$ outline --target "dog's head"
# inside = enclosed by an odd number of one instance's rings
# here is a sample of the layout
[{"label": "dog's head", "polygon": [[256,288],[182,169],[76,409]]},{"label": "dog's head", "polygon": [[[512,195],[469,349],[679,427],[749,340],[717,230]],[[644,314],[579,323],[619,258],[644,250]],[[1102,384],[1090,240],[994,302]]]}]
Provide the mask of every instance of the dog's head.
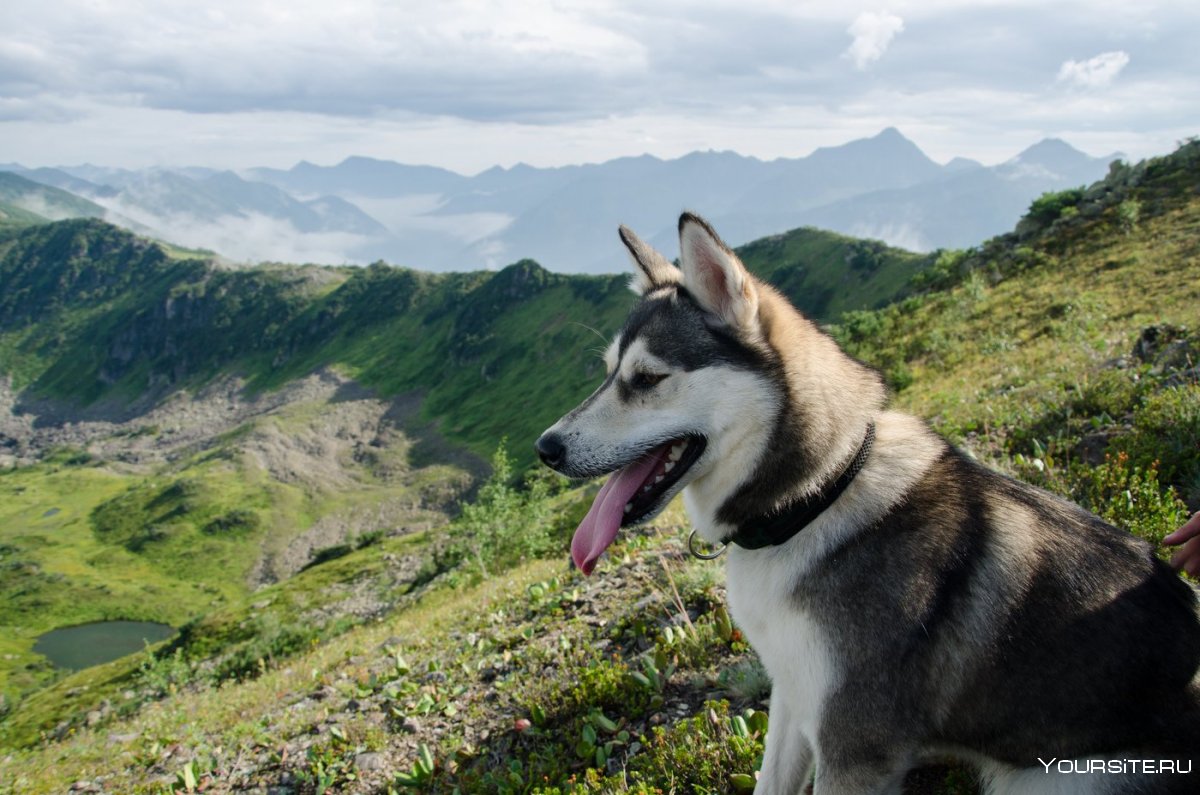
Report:
[{"label": "dog's head", "polygon": [[687,213],[680,218],[680,267],[676,267],[623,226],[619,232],[637,267],[631,284],[641,298],[605,354],[607,378],[591,396],[547,430],[535,444],[542,461],[566,476],[582,478],[615,473],[600,492],[572,541],[572,557],[584,573],[590,573],[601,553],[613,542],[619,528],[648,520],[659,513],[675,495],[690,484],[708,480],[706,490],[729,491],[751,473],[764,446],[782,397],[778,379],[766,374],[779,365],[759,320],[759,298],[766,285],[757,282],[705,221]]}]

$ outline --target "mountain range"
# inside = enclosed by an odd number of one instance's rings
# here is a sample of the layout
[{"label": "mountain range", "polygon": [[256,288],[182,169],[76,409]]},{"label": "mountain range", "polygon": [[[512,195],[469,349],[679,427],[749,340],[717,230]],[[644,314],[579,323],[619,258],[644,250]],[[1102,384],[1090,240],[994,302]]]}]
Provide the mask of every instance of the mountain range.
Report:
[{"label": "mountain range", "polygon": [[114,169],[88,165],[29,169],[14,163],[0,168],[56,192],[51,199],[40,189],[0,192],[0,202],[54,219],[105,214],[116,223],[182,246],[208,248],[237,261],[292,261],[337,264],[380,260],[435,271],[495,268],[528,257],[557,272],[606,273],[621,271],[625,261],[611,249],[612,228],[623,222],[672,255],[675,231],[668,220],[687,207],[713,220],[733,246],[807,224],[918,251],[972,246],[1011,227],[1040,193],[1088,184],[1100,178],[1117,155],[1092,158],[1058,139],[1043,140],[1003,163],[991,167],[959,157],[940,165],[893,127],[875,136],[817,150],[805,157],[765,161],[731,152],[696,152],[668,161],[649,155],[620,158],[597,164],[542,168],[519,164],[466,176],[444,169],[353,156],[332,167],[303,162],[289,169],[251,168],[239,173],[202,168]]}]

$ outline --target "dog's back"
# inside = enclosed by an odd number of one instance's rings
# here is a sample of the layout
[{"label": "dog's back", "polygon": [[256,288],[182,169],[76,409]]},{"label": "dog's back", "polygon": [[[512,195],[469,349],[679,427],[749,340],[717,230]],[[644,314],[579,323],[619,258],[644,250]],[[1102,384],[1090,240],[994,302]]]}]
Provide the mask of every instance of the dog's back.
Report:
[{"label": "dog's back", "polygon": [[855,534],[795,586],[796,603],[827,626],[851,687],[837,692],[826,705],[830,731],[861,733],[864,721],[881,732],[874,742],[909,747],[917,737],[929,749],[942,748],[1028,768],[1040,759],[1123,758],[1188,759],[1200,749],[1200,616],[1196,592],[1158,559],[1148,545],[1075,506],[1038,489],[988,471],[948,447],[901,501],[869,527]]}]

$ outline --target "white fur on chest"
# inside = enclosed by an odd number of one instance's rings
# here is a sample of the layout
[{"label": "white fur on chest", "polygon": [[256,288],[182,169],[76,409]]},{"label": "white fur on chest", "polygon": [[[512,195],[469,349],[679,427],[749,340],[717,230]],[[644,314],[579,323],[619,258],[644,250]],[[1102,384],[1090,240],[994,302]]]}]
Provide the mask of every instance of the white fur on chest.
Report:
[{"label": "white fur on chest", "polygon": [[[851,534],[873,522],[900,499],[937,457],[944,446],[917,419],[889,412],[877,417],[877,441],[866,466],[839,500],[799,535],[778,548],[748,551],[731,544],[727,550],[727,589],[731,614],[769,673],[774,690],[782,695],[788,704],[790,718],[796,722],[812,748],[817,748],[818,729],[824,704],[842,677],[828,632],[794,596],[799,583]],[[684,502],[698,534],[711,541],[728,536],[735,529],[716,520],[716,510],[728,492],[716,495],[690,487],[683,492]]]},{"label": "white fur on chest", "polygon": [[770,675],[773,688],[786,698],[791,714],[810,744],[815,747],[820,716],[825,700],[837,680],[833,651],[824,631],[807,611],[800,609],[791,593],[795,583],[796,562],[788,554],[752,555],[732,546],[728,551],[727,590],[731,613]]}]

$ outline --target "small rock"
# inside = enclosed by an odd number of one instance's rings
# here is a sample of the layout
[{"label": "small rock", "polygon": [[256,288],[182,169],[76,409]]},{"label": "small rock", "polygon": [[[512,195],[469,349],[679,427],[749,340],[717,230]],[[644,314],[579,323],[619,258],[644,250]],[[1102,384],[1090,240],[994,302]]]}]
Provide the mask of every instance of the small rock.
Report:
[{"label": "small rock", "polygon": [[356,769],[366,771],[382,770],[386,768],[386,759],[383,754],[375,752],[367,752],[356,755],[354,762]]},{"label": "small rock", "polygon": [[98,710],[88,711],[86,718],[86,722],[89,727],[97,725],[103,718],[103,713]]},{"label": "small rock", "polygon": [[409,716],[411,717],[406,717],[402,723],[401,728],[405,731],[411,733],[416,733],[420,731],[421,727],[420,723],[416,718]]},{"label": "small rock", "polygon": [[1200,356],[1200,351],[1190,340],[1182,339],[1170,343],[1156,356],[1153,371],[1159,373],[1168,373],[1188,368],[1194,365]]},{"label": "small rock", "polygon": [[129,743],[139,738],[139,733],[109,733],[107,741],[109,745],[116,745]]},{"label": "small rock", "polygon": [[1161,350],[1170,343],[1186,335],[1186,329],[1168,324],[1145,326],[1133,348],[1132,355],[1136,358],[1147,363],[1152,363]]}]

